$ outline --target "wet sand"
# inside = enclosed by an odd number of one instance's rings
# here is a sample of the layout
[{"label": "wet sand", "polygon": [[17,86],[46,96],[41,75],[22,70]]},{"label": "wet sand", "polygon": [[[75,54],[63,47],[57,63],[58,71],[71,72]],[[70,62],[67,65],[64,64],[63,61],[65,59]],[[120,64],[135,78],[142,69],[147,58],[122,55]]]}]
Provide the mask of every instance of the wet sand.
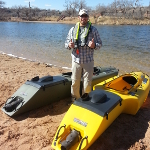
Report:
[{"label": "wet sand", "polygon": [[[65,99],[58,101],[52,105],[47,106],[22,114],[13,118],[10,117],[1,111],[0,112],[0,149],[17,150],[30,150],[34,149],[39,150],[50,150],[52,141],[58,127],[61,121],[69,107],[67,104],[70,99],[71,98]],[[123,114],[120,115],[112,124],[98,139],[88,150],[109,150],[107,149],[126,150],[128,149],[133,150],[141,149],[150,150],[150,94],[147,100],[139,111],[135,116]],[[68,70],[52,66],[48,66],[45,64],[34,62],[29,61],[11,57],[6,55],[0,54],[0,106],[1,108],[9,97],[23,84],[29,79],[33,78],[35,76],[57,75],[63,72],[67,72]]]}]

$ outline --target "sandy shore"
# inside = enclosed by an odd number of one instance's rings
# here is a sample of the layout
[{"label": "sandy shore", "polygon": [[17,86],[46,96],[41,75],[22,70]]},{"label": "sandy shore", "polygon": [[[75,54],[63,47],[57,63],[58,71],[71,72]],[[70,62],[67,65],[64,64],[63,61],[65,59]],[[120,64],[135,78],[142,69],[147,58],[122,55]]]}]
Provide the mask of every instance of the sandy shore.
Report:
[{"label": "sandy shore", "polygon": [[[51,105],[31,111],[15,117],[16,118],[11,118],[1,111],[0,112],[0,149],[15,150],[30,150],[34,149],[39,150],[50,150],[52,141],[56,131],[61,121],[69,107],[67,104],[70,98],[60,101]],[[98,139],[89,149],[92,150],[110,150],[108,149],[117,150],[128,150],[126,149],[135,150],[143,149],[146,150],[150,150],[150,94],[147,100],[137,114],[134,116],[123,114],[120,115],[114,122]],[[37,75],[41,77],[48,75],[55,75],[69,71],[64,69],[46,65],[41,63],[27,61],[1,54],[0,55],[0,107],[2,108],[8,97],[10,97],[20,86],[26,82],[26,80],[30,79]]]}]

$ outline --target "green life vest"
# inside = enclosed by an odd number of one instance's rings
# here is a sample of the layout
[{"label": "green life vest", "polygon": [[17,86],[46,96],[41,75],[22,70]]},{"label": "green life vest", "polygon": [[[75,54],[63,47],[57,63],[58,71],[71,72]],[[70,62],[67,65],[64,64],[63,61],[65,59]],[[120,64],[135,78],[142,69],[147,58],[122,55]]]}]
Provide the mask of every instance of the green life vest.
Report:
[{"label": "green life vest", "polygon": [[75,26],[74,28],[73,35],[75,47],[76,48],[79,46],[85,46],[85,45],[87,41],[89,30],[91,26],[91,22],[88,22],[84,29],[84,33],[83,31],[81,35],[80,34],[81,42],[80,44],[79,41],[79,34],[80,22],[78,22]]}]

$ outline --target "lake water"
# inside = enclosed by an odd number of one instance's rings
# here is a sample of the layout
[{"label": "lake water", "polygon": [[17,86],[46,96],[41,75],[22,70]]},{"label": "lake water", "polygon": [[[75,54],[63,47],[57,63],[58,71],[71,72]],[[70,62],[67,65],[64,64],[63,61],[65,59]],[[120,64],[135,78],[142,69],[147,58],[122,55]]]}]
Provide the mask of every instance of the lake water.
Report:
[{"label": "lake water", "polygon": [[[0,22],[0,52],[2,52],[35,61],[56,65],[62,67],[66,67],[71,68],[71,51],[64,48],[64,43],[69,30],[73,25],[68,24],[46,23],[38,23],[8,22]],[[150,76],[150,26],[129,26],[131,25],[123,26],[102,26],[94,25],[98,30],[103,43],[102,49],[95,51],[94,58],[95,62],[95,66],[113,66],[117,68],[122,72],[138,71],[140,70],[146,73]]]}]

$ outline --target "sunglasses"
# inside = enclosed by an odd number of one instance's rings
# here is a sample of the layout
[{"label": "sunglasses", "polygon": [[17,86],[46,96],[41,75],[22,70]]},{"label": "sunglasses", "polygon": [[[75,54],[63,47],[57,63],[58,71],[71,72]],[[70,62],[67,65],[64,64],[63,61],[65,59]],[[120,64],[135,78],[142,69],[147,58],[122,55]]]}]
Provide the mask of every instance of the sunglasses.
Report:
[{"label": "sunglasses", "polygon": [[79,17],[83,18],[87,18],[89,16],[87,15],[82,15]]}]

